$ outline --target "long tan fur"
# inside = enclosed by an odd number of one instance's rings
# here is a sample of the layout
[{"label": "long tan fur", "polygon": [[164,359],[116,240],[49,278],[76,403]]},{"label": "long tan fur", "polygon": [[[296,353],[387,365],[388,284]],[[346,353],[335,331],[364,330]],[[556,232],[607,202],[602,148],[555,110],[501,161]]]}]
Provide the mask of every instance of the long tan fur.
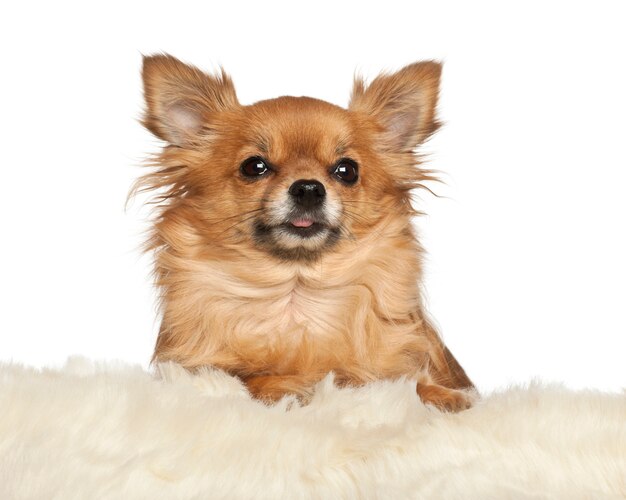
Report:
[{"label": "long tan fur", "polygon": [[[164,54],[144,59],[143,79],[147,106],[144,125],[168,144],[151,164],[152,170],[138,182],[135,190],[154,190],[158,209],[148,248],[155,253],[156,282],[161,292],[162,323],[154,355],[156,361],[173,360],[192,370],[210,364],[241,377],[255,396],[273,401],[288,392],[306,397],[313,385],[331,370],[340,384],[358,384],[381,378],[416,377],[418,394],[425,401],[454,411],[469,406],[470,396],[458,389],[472,389],[472,385],[427,318],[421,299],[422,251],[410,222],[414,213],[409,192],[433,175],[420,167],[414,149],[437,129],[435,115],[441,66],[434,62],[415,63],[393,74],[379,76],[368,86],[357,79],[348,110],[311,98],[282,97],[246,106],[239,105],[231,80],[225,73],[213,77]],[[291,184],[302,177],[322,180],[328,196],[339,208],[342,220],[338,239],[331,248],[286,256],[253,238],[253,223],[267,219]],[[329,177],[329,169],[341,156],[353,159],[360,167],[359,183],[349,187]],[[242,178],[238,167],[247,157],[261,156],[276,167],[271,176],[255,182]]]}]

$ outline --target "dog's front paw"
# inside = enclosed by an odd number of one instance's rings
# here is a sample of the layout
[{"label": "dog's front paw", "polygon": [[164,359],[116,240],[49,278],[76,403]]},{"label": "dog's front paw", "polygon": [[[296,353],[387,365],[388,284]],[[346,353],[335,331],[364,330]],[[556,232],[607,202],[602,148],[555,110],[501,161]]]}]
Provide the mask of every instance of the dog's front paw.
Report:
[{"label": "dog's front paw", "polygon": [[448,388],[440,385],[432,384],[427,384],[417,383],[417,391],[418,395],[424,404],[432,405],[443,411],[452,412],[458,412],[468,409],[473,405],[477,398],[477,394],[471,391],[466,391]]}]

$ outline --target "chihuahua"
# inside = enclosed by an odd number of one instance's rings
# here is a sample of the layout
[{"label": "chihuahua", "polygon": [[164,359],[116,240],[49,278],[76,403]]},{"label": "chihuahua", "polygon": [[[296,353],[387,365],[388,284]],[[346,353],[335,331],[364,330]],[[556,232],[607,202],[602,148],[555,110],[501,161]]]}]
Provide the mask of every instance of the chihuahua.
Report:
[{"label": "chihuahua", "polygon": [[162,321],[152,361],[174,361],[191,370],[211,365],[241,378],[253,396],[271,403],[290,393],[306,401],[317,382],[333,371],[337,385],[360,385],[374,380],[406,377],[416,381],[416,392],[423,402],[451,412],[470,407],[477,394],[470,380],[441,339],[425,312],[421,292],[422,250],[410,220],[417,214],[410,192],[435,178],[433,172],[422,168],[416,149],[439,128],[436,113],[441,65],[432,61],[414,63],[394,73],[377,76],[369,85],[356,78],[348,109],[308,97],[281,97],[246,105],[239,104],[231,78],[226,73],[208,74],[169,55],[145,56],[142,71],[146,108],[142,123],[166,145],[149,163],[150,171],[137,181],[134,191],[153,191],[157,211],[146,249],[154,252],[156,283],[159,289]]}]

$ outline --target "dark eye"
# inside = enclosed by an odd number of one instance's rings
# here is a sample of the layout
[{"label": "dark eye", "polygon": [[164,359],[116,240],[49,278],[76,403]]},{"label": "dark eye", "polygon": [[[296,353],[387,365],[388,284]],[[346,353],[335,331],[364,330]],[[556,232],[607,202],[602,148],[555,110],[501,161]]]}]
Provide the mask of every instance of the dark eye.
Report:
[{"label": "dark eye", "polygon": [[268,173],[270,169],[266,163],[262,158],[256,157],[252,157],[247,159],[241,164],[240,169],[241,173],[246,177],[252,178],[256,178],[264,175]]},{"label": "dark eye", "polygon": [[332,168],[331,173],[336,177],[343,182],[347,184],[354,184],[358,179],[358,167],[357,163],[350,159],[345,158],[338,161],[336,165]]}]

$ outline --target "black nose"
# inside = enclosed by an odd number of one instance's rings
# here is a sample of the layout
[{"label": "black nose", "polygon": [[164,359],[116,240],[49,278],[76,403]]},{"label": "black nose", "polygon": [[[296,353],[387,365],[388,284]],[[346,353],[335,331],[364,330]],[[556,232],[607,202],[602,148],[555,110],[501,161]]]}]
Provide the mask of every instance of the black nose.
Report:
[{"label": "black nose", "polygon": [[315,180],[301,180],[296,181],[289,187],[289,192],[293,197],[296,203],[306,208],[310,208],[322,203],[325,197],[326,192],[323,184]]}]

